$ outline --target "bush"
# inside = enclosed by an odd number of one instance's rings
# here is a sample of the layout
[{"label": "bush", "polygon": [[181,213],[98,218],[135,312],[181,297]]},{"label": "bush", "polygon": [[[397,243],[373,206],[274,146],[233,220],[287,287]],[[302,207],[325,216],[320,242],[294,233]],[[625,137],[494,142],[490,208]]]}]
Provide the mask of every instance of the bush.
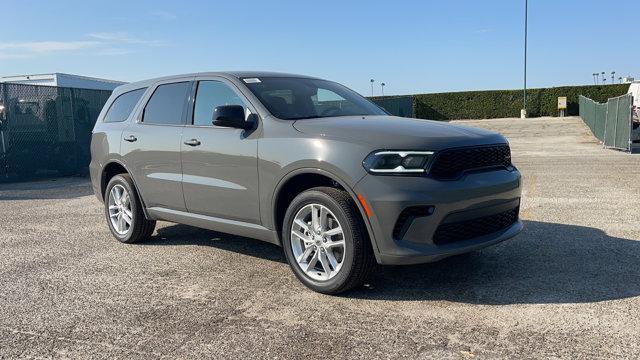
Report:
[{"label": "bush", "polygon": [[[441,120],[462,119],[480,119],[514,117],[519,116],[523,101],[523,90],[495,90],[491,91],[478,91],[443,93],[423,94],[410,96],[380,97],[371,99],[397,116],[392,101],[399,101],[406,102],[408,98],[413,100],[413,117],[425,119]],[[616,97],[625,94],[628,90],[629,84],[570,86],[549,88],[527,89],[527,109],[530,117],[549,116],[557,116],[557,98],[561,96],[567,96],[567,115],[578,115],[578,96],[583,95],[599,102],[606,102],[608,98]]]}]

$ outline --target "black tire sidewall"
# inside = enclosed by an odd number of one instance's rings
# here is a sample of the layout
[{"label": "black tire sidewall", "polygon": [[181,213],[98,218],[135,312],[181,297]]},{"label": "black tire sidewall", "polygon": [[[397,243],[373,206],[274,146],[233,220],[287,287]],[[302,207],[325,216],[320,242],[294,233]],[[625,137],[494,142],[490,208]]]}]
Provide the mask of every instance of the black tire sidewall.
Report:
[{"label": "black tire sidewall", "polygon": [[[142,226],[139,214],[140,212],[139,203],[137,199],[137,194],[133,185],[129,177],[124,175],[115,175],[109,182],[106,188],[104,198],[104,209],[107,222],[109,228],[114,237],[121,242],[126,243],[131,242],[133,234],[136,232],[134,227]],[[116,185],[122,185],[129,194],[132,214],[132,225],[127,233],[123,235],[119,234],[113,227],[109,215],[109,206],[108,202],[110,191]]]},{"label": "black tire sidewall", "polygon": [[[283,248],[288,262],[296,277],[307,286],[318,292],[325,293],[332,293],[343,286],[349,279],[355,258],[355,250],[353,238],[356,224],[351,223],[348,219],[338,201],[326,193],[316,190],[308,190],[297,196],[292,202],[286,212],[283,227],[282,237],[283,241]],[[345,253],[342,267],[339,273],[331,279],[324,281],[314,280],[304,273],[297,263],[291,247],[291,239],[290,230],[293,222],[298,211],[305,206],[312,203],[317,203],[326,206],[337,218],[343,230],[345,242]]]}]

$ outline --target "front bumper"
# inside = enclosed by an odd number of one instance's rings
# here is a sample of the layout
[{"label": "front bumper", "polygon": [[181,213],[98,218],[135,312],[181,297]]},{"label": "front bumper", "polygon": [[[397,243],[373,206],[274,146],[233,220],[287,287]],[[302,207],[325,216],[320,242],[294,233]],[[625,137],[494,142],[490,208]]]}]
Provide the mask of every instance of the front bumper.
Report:
[{"label": "front bumper", "polygon": [[[436,261],[454,255],[471,251],[495,244],[517,235],[522,229],[523,225],[517,217],[497,230],[456,241],[439,242],[440,237],[435,232],[442,223],[449,223],[453,220],[473,224],[473,220],[489,219],[507,210],[518,211],[521,194],[521,177],[519,171],[515,170],[499,170],[468,174],[459,180],[451,181],[440,181],[425,177],[387,176],[366,175],[355,187],[356,193],[362,195],[371,211],[369,222],[377,261],[381,264],[412,264]],[[398,220],[406,208],[429,208],[428,215],[423,214],[411,218],[404,226],[398,227]]]}]

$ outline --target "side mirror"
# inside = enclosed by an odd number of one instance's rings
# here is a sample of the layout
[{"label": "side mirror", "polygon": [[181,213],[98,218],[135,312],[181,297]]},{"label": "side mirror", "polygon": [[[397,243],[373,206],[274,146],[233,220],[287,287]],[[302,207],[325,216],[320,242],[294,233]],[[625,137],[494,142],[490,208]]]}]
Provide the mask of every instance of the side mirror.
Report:
[{"label": "side mirror", "polygon": [[252,123],[245,121],[245,110],[243,106],[237,105],[227,105],[223,106],[219,106],[214,108],[213,117],[213,125],[218,126],[236,128],[247,130],[253,127]]}]

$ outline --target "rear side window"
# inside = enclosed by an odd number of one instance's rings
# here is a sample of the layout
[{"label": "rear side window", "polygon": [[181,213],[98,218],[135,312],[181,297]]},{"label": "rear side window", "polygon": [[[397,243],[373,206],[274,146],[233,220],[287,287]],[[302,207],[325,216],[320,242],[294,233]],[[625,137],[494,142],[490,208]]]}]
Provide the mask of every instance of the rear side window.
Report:
[{"label": "rear side window", "polygon": [[129,116],[145,91],[146,88],[139,89],[124,93],[117,97],[110,107],[105,116],[103,121],[108,123],[113,122],[122,122],[126,120]]},{"label": "rear side window", "polygon": [[151,97],[144,110],[143,122],[152,124],[179,125],[183,123],[182,118],[184,105],[190,86],[190,82],[181,82],[168,84],[158,86]]}]

